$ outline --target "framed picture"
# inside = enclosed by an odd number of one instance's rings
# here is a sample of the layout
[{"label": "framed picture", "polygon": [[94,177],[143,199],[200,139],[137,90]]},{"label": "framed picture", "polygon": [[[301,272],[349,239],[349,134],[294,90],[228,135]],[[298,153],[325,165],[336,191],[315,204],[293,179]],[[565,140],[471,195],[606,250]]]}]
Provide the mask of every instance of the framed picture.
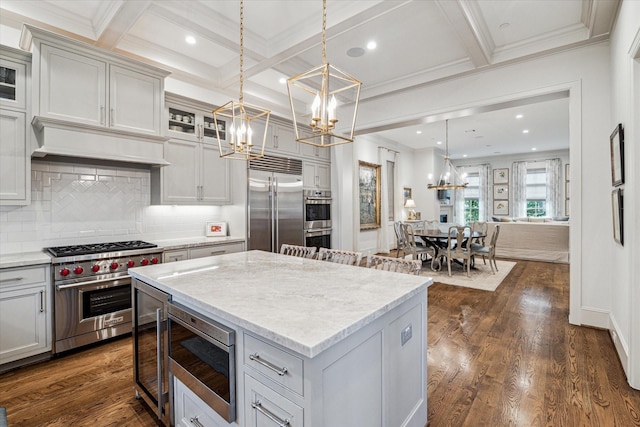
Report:
[{"label": "framed picture", "polygon": [[622,189],[618,188],[612,191],[612,207],[613,229],[613,236],[615,241],[622,245],[623,245],[624,241],[623,234],[624,227],[623,226],[623,200],[624,198]]},{"label": "framed picture", "polygon": [[494,215],[508,215],[509,213],[509,204],[508,200],[497,200],[495,201],[494,202],[494,207],[493,211]]},{"label": "framed picture", "polygon": [[509,169],[507,168],[502,168],[500,169],[494,169],[493,172],[493,183],[496,184],[507,184],[509,181]]},{"label": "framed picture", "polygon": [[360,222],[360,230],[380,228],[380,165],[359,161],[359,200]]},{"label": "framed picture", "polygon": [[509,198],[509,187],[510,186],[501,184],[499,185],[494,185],[493,188],[493,196],[494,200],[508,200]]},{"label": "framed picture", "polygon": [[622,124],[618,124],[610,137],[611,162],[612,182],[613,187],[624,183],[624,134]]},{"label": "framed picture", "polygon": [[403,206],[405,206],[408,199],[412,199],[412,188],[408,187],[404,187],[403,190]]},{"label": "framed picture", "polygon": [[206,236],[227,236],[227,222],[206,222]]}]

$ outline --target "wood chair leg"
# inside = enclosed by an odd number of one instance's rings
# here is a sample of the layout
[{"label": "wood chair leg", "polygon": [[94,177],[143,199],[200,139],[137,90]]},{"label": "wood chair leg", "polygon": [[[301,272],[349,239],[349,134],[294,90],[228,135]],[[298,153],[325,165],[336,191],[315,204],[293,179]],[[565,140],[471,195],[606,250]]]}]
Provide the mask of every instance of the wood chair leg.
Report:
[{"label": "wood chair leg", "polygon": [[448,275],[451,277],[452,276],[451,271],[451,258],[447,258],[448,271]]}]

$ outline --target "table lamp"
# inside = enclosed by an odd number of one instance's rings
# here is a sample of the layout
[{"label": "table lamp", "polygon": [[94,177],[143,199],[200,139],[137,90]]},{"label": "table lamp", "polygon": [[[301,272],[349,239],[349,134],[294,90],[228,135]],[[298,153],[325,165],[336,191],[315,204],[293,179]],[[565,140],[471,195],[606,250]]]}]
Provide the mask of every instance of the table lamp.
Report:
[{"label": "table lamp", "polygon": [[414,209],[416,205],[413,199],[407,199],[404,206],[405,208],[409,208],[408,213],[408,220],[415,220],[416,218],[416,213]]}]

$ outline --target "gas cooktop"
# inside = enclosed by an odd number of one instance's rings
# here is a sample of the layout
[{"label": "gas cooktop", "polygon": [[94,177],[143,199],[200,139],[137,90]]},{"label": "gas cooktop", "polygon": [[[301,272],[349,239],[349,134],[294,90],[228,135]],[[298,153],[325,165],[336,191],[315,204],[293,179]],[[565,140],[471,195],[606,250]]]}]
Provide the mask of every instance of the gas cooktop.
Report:
[{"label": "gas cooktop", "polygon": [[101,243],[96,243],[80,245],[76,245],[52,247],[46,248],[49,253],[55,257],[63,257],[111,252],[119,252],[129,250],[133,250],[151,248],[157,247],[158,245],[142,241],[136,240],[134,241],[113,242]]}]

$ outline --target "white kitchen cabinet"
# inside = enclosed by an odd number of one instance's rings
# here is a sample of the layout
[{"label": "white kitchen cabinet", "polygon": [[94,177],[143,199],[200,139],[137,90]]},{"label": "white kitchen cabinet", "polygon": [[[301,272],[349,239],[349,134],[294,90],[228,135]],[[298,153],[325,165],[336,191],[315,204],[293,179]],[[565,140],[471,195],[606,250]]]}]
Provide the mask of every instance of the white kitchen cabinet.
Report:
[{"label": "white kitchen cabinet", "polygon": [[[283,156],[291,156],[298,157],[300,153],[300,143],[297,142],[295,138],[295,133],[291,125],[275,120],[272,118],[269,123],[265,144],[265,152],[276,155]],[[253,135],[261,137],[264,135],[264,128],[259,122],[253,125]],[[259,142],[254,138],[254,144]]]},{"label": "white kitchen cabinet", "polygon": [[331,149],[327,147],[319,147],[309,144],[304,143],[300,143],[300,150],[302,155],[308,157],[320,160],[324,160],[328,161],[331,157]]},{"label": "white kitchen cabinet", "polygon": [[34,114],[45,117],[133,132],[160,135],[162,111],[162,78],[110,63],[104,59],[93,56],[90,52],[72,51],[57,47],[43,44],[40,51],[43,57],[40,78],[40,99],[39,108]]},{"label": "white kitchen cabinet", "polygon": [[18,50],[2,46],[0,53],[0,205],[29,205],[31,198],[30,178],[31,170],[31,149],[27,132],[27,119],[30,109],[30,104],[28,100],[31,64],[30,63],[30,55]]},{"label": "white kitchen cabinet", "polygon": [[11,362],[50,351],[52,341],[50,279],[50,265],[3,269],[0,273],[0,364]]},{"label": "white kitchen cabinet", "polygon": [[198,426],[209,427],[226,427],[230,425],[212,409],[201,399],[185,385],[181,381],[174,377],[173,380],[173,416],[175,426],[184,427],[191,427]]},{"label": "white kitchen cabinet", "polygon": [[163,254],[163,263],[180,261],[185,260],[226,254],[245,251],[244,242],[232,242],[228,243],[205,244],[183,249],[178,249],[166,251]]},{"label": "white kitchen cabinet", "polygon": [[252,375],[245,374],[244,381],[244,411],[246,419],[244,425],[247,427],[275,427],[279,426],[298,427],[304,426],[304,412],[302,408],[256,379]]},{"label": "white kitchen cabinet", "polygon": [[317,163],[304,160],[303,163],[303,184],[304,188],[318,190],[331,190],[331,170],[330,163]]},{"label": "white kitchen cabinet", "polygon": [[[214,107],[212,106],[210,110],[199,109],[194,106],[174,104],[170,104],[167,108],[167,124],[168,122],[167,134],[173,138],[187,139],[193,141],[205,142],[215,145],[218,150],[216,126],[212,113]],[[226,140],[226,121],[219,120],[220,134],[221,140]]]},{"label": "white kitchen cabinet", "polygon": [[187,249],[183,250],[172,250],[163,252],[163,257],[162,262],[164,263],[181,261],[189,259],[189,253]]},{"label": "white kitchen cabinet", "polygon": [[164,158],[169,162],[169,166],[151,170],[152,204],[203,205],[227,204],[231,202],[231,189],[229,160],[220,158],[217,145],[183,139],[172,139],[165,142]]}]

